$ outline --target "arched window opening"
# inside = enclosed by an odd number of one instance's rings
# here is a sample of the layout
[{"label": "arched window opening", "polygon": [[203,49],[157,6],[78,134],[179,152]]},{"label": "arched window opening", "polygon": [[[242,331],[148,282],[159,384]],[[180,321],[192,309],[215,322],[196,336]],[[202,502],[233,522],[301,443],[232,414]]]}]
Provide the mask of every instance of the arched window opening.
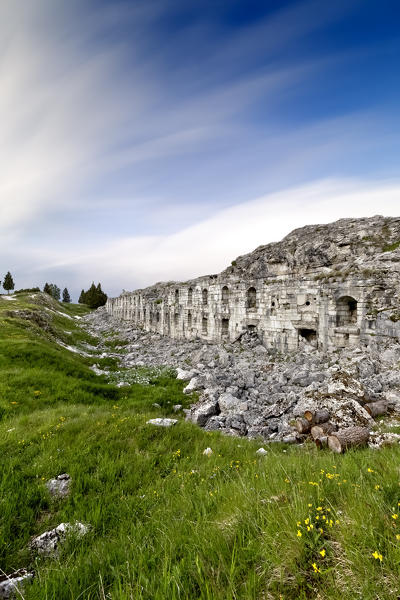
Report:
[{"label": "arched window opening", "polygon": [[202,301],[203,305],[207,305],[208,303],[208,291],[207,289],[203,289],[202,292]]},{"label": "arched window opening", "polygon": [[222,304],[227,305],[229,302],[229,289],[227,286],[223,286],[222,291]]},{"label": "arched window opening", "polygon": [[227,336],[229,333],[229,319],[225,318],[223,319],[222,320],[222,326],[221,328],[222,336]]},{"label": "arched window opening", "polygon": [[176,289],[175,292],[175,302],[178,303],[179,301],[179,289]]},{"label": "arched window opening", "polygon": [[250,287],[247,291],[247,308],[256,308],[256,290],[254,287]]},{"label": "arched window opening", "polygon": [[190,287],[188,291],[188,305],[192,305],[193,299],[193,289]]},{"label": "arched window opening", "polygon": [[190,311],[188,314],[188,328],[190,329],[192,326],[192,315]]},{"label": "arched window opening", "polygon": [[337,326],[353,325],[357,323],[357,301],[353,298],[349,296],[345,296],[338,299],[337,304]]},{"label": "arched window opening", "polygon": [[178,313],[175,313],[174,316],[174,325],[177,326],[179,321],[179,317]]},{"label": "arched window opening", "polygon": [[202,320],[202,333],[206,335],[208,332],[208,319],[205,317],[203,317]]}]

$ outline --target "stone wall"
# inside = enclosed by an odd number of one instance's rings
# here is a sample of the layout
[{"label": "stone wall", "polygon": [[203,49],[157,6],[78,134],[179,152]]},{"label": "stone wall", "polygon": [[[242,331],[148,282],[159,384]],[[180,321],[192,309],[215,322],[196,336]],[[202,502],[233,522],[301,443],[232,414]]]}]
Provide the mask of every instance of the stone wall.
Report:
[{"label": "stone wall", "polygon": [[131,321],[141,328],[175,338],[200,338],[210,342],[233,341],[247,331],[256,331],[265,346],[284,352],[294,350],[303,344],[311,344],[323,348],[354,346],[383,341],[388,337],[400,339],[399,293],[400,289],[400,251],[397,247],[390,251],[377,250],[377,240],[371,250],[370,239],[380,240],[383,229],[389,242],[400,240],[400,220],[375,217],[371,219],[343,220],[327,226],[315,226],[295,231],[281,242],[261,247],[252,253],[237,259],[221,274],[202,277],[183,283],[162,283],[108,300],[106,307],[108,312],[119,318]]}]

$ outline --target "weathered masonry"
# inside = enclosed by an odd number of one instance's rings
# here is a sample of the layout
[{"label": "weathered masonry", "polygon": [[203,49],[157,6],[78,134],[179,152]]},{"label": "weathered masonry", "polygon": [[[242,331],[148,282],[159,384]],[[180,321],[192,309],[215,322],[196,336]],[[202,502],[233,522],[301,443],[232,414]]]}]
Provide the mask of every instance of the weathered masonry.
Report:
[{"label": "weathered masonry", "polygon": [[322,349],[348,346],[367,345],[374,341],[379,343],[388,338],[400,338],[400,219],[378,217],[368,219],[344,220],[328,225],[306,227],[293,232],[281,242],[260,247],[252,253],[238,258],[221,274],[202,277],[184,283],[168,282],[124,294],[107,302],[107,311],[117,317],[131,321],[139,327],[175,338],[200,338],[211,342],[237,339],[244,331],[256,331],[266,348],[274,348],[283,352],[293,350],[304,344],[310,344]]}]

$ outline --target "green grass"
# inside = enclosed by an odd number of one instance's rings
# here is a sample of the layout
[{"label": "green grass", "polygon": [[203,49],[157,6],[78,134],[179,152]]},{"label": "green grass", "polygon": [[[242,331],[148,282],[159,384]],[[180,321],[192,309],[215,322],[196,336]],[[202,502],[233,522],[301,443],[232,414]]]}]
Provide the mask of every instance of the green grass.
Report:
[{"label": "green grass", "polygon": [[383,251],[384,252],[389,252],[395,250],[400,247],[400,241],[398,241],[394,243],[389,245],[384,246]]},{"label": "green grass", "polygon": [[[153,416],[172,415],[172,404],[188,404],[180,383],[166,371],[141,370],[138,374],[149,382],[119,389],[91,372],[89,365],[100,360],[72,353],[55,343],[56,336],[68,335],[70,345],[82,347],[99,343],[80,330],[78,322],[52,312],[51,332],[42,330],[37,324],[5,315],[10,309],[42,310],[27,297],[14,301],[0,301],[0,396],[2,411],[0,426],[1,481],[0,486],[0,567],[5,573],[24,566],[35,570],[34,584],[25,588],[24,599],[144,599],[265,600],[338,599],[388,600],[397,597],[400,568],[400,528],[397,517],[400,502],[399,469],[400,449],[360,450],[339,456],[317,451],[311,444],[300,447],[269,446],[269,455],[259,458],[254,454],[260,443],[208,433],[183,421],[167,430],[145,424]],[[70,540],[57,559],[38,559],[27,550],[31,538],[63,522],[77,520],[91,525],[90,533],[81,540]],[[50,499],[44,481],[64,471],[72,476],[72,493],[66,500]],[[70,317],[85,308],[68,306]],[[205,447],[213,448],[212,457],[202,455]],[[49,308],[62,311],[66,308],[54,303]]]}]

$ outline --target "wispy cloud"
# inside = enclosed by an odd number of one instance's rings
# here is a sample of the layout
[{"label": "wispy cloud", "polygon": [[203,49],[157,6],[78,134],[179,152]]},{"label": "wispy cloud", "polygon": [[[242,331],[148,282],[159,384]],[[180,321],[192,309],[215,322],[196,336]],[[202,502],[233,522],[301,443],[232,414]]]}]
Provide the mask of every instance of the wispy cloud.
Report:
[{"label": "wispy cloud", "polygon": [[[0,136],[0,252],[7,267],[17,271],[22,285],[60,276],[76,290],[93,278],[104,280],[115,292],[123,285],[131,287],[170,277],[184,277],[221,269],[234,256],[300,224],[342,216],[368,213],[365,191],[367,177],[386,179],[397,173],[394,158],[400,149],[398,117],[380,105],[339,107],[332,99],[314,100],[334,78],[337,95],[343,91],[337,73],[363,59],[366,50],[355,47],[333,51],[331,46],[314,45],[311,40],[358,8],[359,1],[331,3],[328,7],[315,0],[294,3],[240,27],[230,28],[220,19],[211,19],[181,0],[101,3],[96,0],[74,0],[70,2],[3,0],[0,5],[0,113],[2,120]],[[335,176],[331,198],[338,196],[338,181],[360,176],[363,193],[351,195],[353,204],[333,200],[342,212],[330,210],[326,183],[300,188],[300,184]],[[165,24],[184,9],[196,15],[181,26],[170,29]],[[275,197],[272,191],[291,189]],[[220,10],[210,2],[211,12]],[[304,208],[294,210],[300,201]]]}]

